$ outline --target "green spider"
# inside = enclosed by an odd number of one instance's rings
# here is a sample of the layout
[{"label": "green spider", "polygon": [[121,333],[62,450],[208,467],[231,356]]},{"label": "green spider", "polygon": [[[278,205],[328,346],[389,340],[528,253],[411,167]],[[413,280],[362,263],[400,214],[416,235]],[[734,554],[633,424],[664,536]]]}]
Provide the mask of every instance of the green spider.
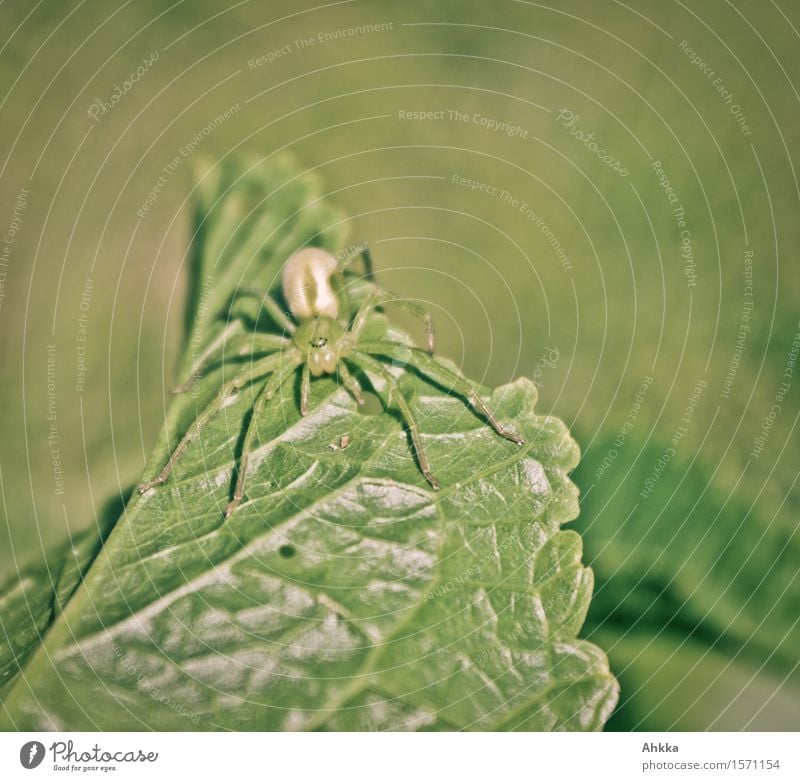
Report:
[{"label": "green spider", "polygon": [[[396,379],[383,362],[399,361],[409,364],[423,376],[458,393],[483,416],[499,435],[519,445],[525,444],[523,439],[502,425],[468,380],[433,358],[434,340],[430,315],[417,305],[377,288],[367,296],[351,319],[344,274],[357,255],[339,260],[321,248],[305,248],[296,252],[286,261],[282,273],[282,290],[293,320],[288,317],[270,295],[250,290],[240,292],[259,298],[261,307],[291,338],[260,332],[247,335],[250,349],[269,354],[260,358],[251,357],[249,365],[224,385],[217,396],[196,419],[181,440],[158,476],[138,487],[141,493],[164,483],[187,448],[203,427],[231,397],[246,387],[263,382],[256,394],[252,413],[246,427],[233,496],[224,513],[229,518],[243,499],[248,460],[258,428],[259,419],[266,405],[297,370],[301,372],[300,413],[309,413],[310,378],[337,374],[359,405],[364,403],[362,388],[350,368],[361,371],[385,406],[395,405],[407,426],[419,468],[433,490],[439,490],[439,483],[432,473],[413,412],[398,386]],[[423,319],[426,325],[427,351],[396,342],[362,338],[364,327],[371,310],[388,303],[402,306]],[[371,263],[368,251],[363,250],[361,254],[371,277]],[[199,369],[199,374],[211,364],[208,358]],[[381,377],[385,385],[376,382],[373,377]],[[176,392],[187,390],[182,385]]]}]

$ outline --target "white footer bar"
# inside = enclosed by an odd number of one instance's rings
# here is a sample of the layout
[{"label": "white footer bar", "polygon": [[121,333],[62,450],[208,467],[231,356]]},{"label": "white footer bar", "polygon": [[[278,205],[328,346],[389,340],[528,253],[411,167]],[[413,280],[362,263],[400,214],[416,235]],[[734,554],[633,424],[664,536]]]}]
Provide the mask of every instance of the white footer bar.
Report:
[{"label": "white footer bar", "polygon": [[591,779],[695,779],[707,781],[718,779],[800,779],[798,733],[606,733],[602,734],[486,733],[328,733],[306,734],[251,733],[0,733],[0,779],[99,777],[157,779],[257,779],[377,781],[517,781]]}]

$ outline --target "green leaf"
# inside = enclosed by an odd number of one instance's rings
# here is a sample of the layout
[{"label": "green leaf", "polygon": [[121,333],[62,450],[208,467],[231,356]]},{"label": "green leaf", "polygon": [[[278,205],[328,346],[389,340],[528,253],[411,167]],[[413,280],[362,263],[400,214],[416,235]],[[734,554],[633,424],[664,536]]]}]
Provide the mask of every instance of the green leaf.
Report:
[{"label": "green leaf", "polygon": [[38,648],[49,626],[62,611],[100,549],[107,534],[122,508],[118,497],[105,504],[95,527],[76,535],[67,543],[51,552],[45,562],[24,567],[0,585],[0,695],[11,684],[29,656]]},{"label": "green leaf", "polygon": [[[502,442],[459,401],[407,375],[405,391],[415,394],[430,455],[445,486],[434,502],[412,459],[404,430],[394,416],[359,416],[347,395],[330,382],[315,382],[315,411],[300,420],[294,395],[277,400],[263,424],[246,504],[225,523],[221,518],[231,479],[236,432],[250,402],[243,397],[218,418],[180,464],[174,483],[132,502],[68,608],[5,702],[16,727],[135,728],[183,729],[198,725],[243,729],[378,728],[591,729],[601,727],[616,699],[616,685],[598,648],[575,639],[588,606],[593,577],[580,563],[581,539],[558,526],[576,515],[576,490],[566,476],[577,460],[577,449],[561,422],[531,414],[535,388],[524,380],[494,391],[492,402],[528,439],[524,449]],[[352,438],[347,450],[329,449],[346,433]]]},{"label": "green leaf", "polygon": [[[559,419],[535,414],[536,389],[524,379],[487,393],[499,417],[527,439],[523,448],[500,438],[458,398],[397,364],[392,369],[415,412],[441,491],[433,494],[418,469],[402,422],[392,413],[359,414],[350,396],[328,378],[312,382],[312,414],[300,418],[296,387],[287,387],[268,404],[250,462],[246,500],[228,521],[223,516],[253,392],[241,392],[202,430],[164,487],[133,498],[64,610],[4,694],[4,724],[23,729],[540,729],[585,730],[601,728],[616,703],[618,687],[600,648],[577,638],[588,608],[594,579],[581,562],[581,537],[560,527],[577,515],[577,490],[568,475],[578,462],[578,448]],[[202,213],[209,214],[194,253],[195,291],[214,278],[202,305],[189,309],[187,346],[211,344],[222,332],[232,292],[239,284],[273,287],[282,257],[305,241],[342,242],[334,213],[319,208],[310,188],[298,187],[293,197],[308,204],[307,211],[259,197],[258,180],[292,179],[290,166],[281,171],[253,169],[243,194],[235,168],[201,193]],[[228,363],[173,402],[146,474],[163,465],[176,439],[233,369]],[[251,232],[264,229],[267,212],[295,215],[285,236],[274,244]],[[258,202],[265,212],[232,244],[248,204]],[[404,339],[376,314],[368,327],[375,335]]]}]

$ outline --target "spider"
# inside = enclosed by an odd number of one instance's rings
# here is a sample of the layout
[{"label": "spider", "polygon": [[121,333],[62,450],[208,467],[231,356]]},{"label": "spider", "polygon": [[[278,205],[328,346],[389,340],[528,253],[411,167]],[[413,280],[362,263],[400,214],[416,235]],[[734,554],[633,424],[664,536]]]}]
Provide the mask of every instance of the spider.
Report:
[{"label": "spider", "polygon": [[[258,429],[259,419],[266,405],[297,370],[301,371],[300,414],[308,415],[311,378],[336,374],[359,405],[364,403],[362,387],[350,369],[360,371],[368,380],[386,408],[394,405],[407,427],[419,469],[435,492],[441,487],[432,472],[412,409],[400,390],[395,377],[383,363],[398,360],[410,365],[421,375],[456,392],[484,417],[497,434],[519,445],[525,444],[522,438],[502,425],[468,380],[434,358],[434,339],[430,314],[412,302],[399,298],[380,288],[374,288],[352,316],[344,274],[357,255],[349,255],[340,261],[324,249],[308,247],[298,250],[285,262],[282,272],[282,290],[291,315],[291,319],[270,294],[252,290],[241,290],[240,294],[259,298],[261,308],[289,337],[259,332],[247,334],[249,349],[268,354],[258,359],[253,352],[248,367],[224,384],[216,397],[194,421],[159,474],[139,487],[140,494],[166,482],[178,461],[206,423],[221,409],[230,398],[245,387],[259,384],[251,416],[246,426],[233,495],[223,515],[229,518],[243,499],[248,460]],[[372,309],[393,302],[420,317],[426,325],[427,351],[394,341],[364,338],[363,330]],[[212,357],[227,345],[227,339],[203,361],[195,377],[210,366]],[[368,250],[360,251],[370,278],[371,264]],[[183,392],[188,386],[180,386],[175,392]]]}]

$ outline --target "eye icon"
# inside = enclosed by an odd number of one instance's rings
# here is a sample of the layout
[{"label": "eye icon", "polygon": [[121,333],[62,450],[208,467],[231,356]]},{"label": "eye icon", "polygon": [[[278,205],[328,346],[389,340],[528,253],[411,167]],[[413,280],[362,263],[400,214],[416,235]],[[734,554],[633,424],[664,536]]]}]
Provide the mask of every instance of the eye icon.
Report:
[{"label": "eye icon", "polygon": [[23,745],[20,751],[20,761],[23,767],[27,769],[34,769],[43,761],[45,753],[45,747],[40,741],[29,741]]}]

